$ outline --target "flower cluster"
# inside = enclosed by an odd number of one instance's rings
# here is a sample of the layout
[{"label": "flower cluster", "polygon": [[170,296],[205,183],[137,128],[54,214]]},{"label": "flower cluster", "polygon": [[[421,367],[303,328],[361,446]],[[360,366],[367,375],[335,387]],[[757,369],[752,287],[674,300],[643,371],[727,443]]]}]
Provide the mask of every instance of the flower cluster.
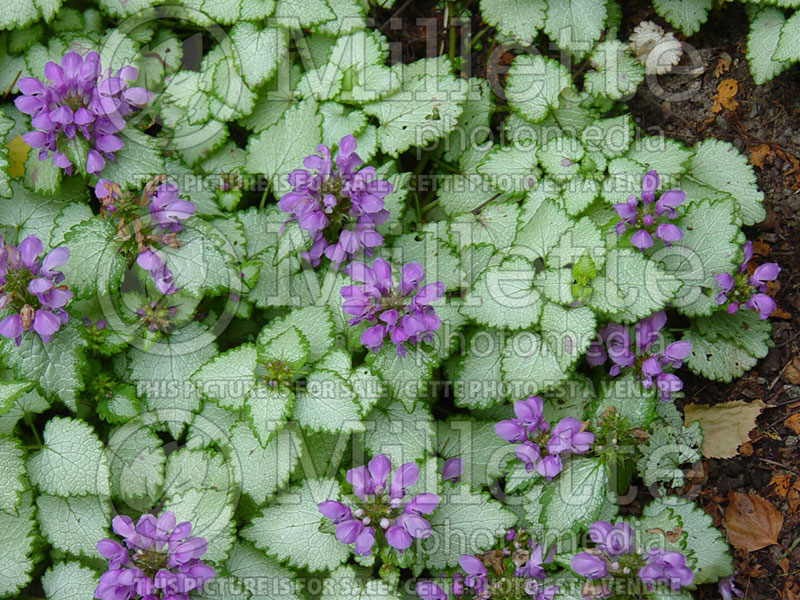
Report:
[{"label": "flower cluster", "polygon": [[[459,556],[459,564],[463,572],[457,572],[453,575],[450,590],[453,597],[458,598],[464,597],[485,600],[492,598],[526,597],[532,600],[552,600],[559,590],[557,585],[547,585],[545,572],[543,565],[552,561],[551,555],[544,558],[544,546],[535,544],[525,530],[517,531],[512,529],[507,532],[502,547],[479,556],[466,555]],[[430,581],[419,581],[416,587],[417,594],[424,600],[447,600],[448,595],[441,586]]]},{"label": "flower cluster", "polygon": [[135,525],[128,516],[117,516],[112,521],[112,530],[123,539],[124,545],[112,539],[102,539],[97,544],[97,550],[108,562],[108,570],[101,576],[93,597],[103,600],[127,600],[140,597],[144,600],[188,600],[187,593],[200,587],[215,575],[215,571],[200,560],[208,546],[204,538],[190,536],[192,525],[188,522],[176,523],[175,514],[165,511],[157,518],[150,514],[143,514]]},{"label": "flower cluster", "polygon": [[374,324],[363,331],[361,341],[370,351],[377,352],[382,346],[386,337],[395,344],[399,356],[405,356],[405,343],[414,344],[421,340],[430,341],[441,323],[431,303],[441,298],[444,292],[444,286],[440,281],[419,287],[425,276],[422,266],[415,262],[407,263],[401,269],[400,280],[396,288],[393,281],[391,265],[382,258],[376,258],[371,268],[361,262],[352,262],[344,269],[350,278],[364,285],[342,286],[340,293],[344,299],[342,307],[344,312],[354,316],[348,323],[352,325],[365,321]]},{"label": "flower cluster", "polygon": [[367,465],[348,470],[346,477],[360,505],[354,510],[342,503],[331,500],[318,504],[318,511],[336,525],[335,534],[338,540],[345,544],[354,544],[356,554],[365,556],[370,554],[376,539],[376,535],[382,535],[388,545],[399,551],[409,548],[413,538],[424,539],[432,534],[431,526],[423,516],[432,513],[440,503],[440,496],[430,493],[418,494],[406,502],[406,489],[416,483],[420,471],[415,463],[405,463],[396,469],[389,484],[389,476],[392,471],[391,463],[385,455],[375,455]]},{"label": "flower cluster", "polygon": [[[167,295],[173,294],[179,290],[173,283],[173,276],[162,256],[153,249],[162,245],[174,248],[180,247],[175,234],[183,230],[182,222],[194,214],[195,208],[193,202],[179,199],[177,186],[168,182],[161,182],[161,178],[156,178],[147,185],[141,198],[122,191],[119,185],[106,179],[100,179],[95,186],[95,194],[102,204],[103,215],[116,221],[118,234],[123,242],[129,245],[128,252],[123,251],[131,260],[134,255],[138,266],[148,272],[160,293]],[[143,206],[149,206],[146,214]]]},{"label": "flower cluster", "polygon": [[623,369],[631,368],[637,378],[645,389],[649,389],[655,383],[663,401],[669,401],[671,394],[682,390],[683,384],[678,376],[664,369],[678,369],[691,351],[691,343],[683,340],[670,343],[661,352],[653,351],[660,339],[660,332],[668,320],[663,310],[637,322],[634,328],[635,338],[635,347],[631,348],[630,329],[626,325],[611,323],[598,331],[598,339],[592,342],[586,354],[589,366],[600,366],[610,359],[613,364],[609,371],[610,376],[618,376]]},{"label": "flower cluster", "polygon": [[15,340],[16,345],[20,345],[22,333],[31,329],[39,335],[45,344],[50,338],[69,318],[63,307],[69,302],[73,295],[64,285],[59,285],[64,279],[64,274],[54,269],[65,264],[69,258],[69,249],[62,246],[52,250],[40,261],[39,256],[43,250],[43,244],[36,235],[28,235],[18,246],[4,244],[0,237],[0,312],[10,309],[13,313],[0,320],[0,336]]},{"label": "flower cluster", "polygon": [[32,77],[19,79],[18,86],[22,94],[15,101],[16,107],[22,112],[31,116],[35,130],[24,134],[23,139],[27,145],[39,149],[38,160],[45,160],[52,156],[53,163],[71,175],[74,160],[79,158],[86,163],[78,165],[78,170],[97,175],[102,170],[107,160],[114,160],[114,153],[122,148],[123,144],[118,134],[126,126],[125,117],[144,106],[153,95],[143,87],[129,87],[129,83],[136,80],[138,73],[136,68],[126,65],[113,75],[110,69],[102,72],[99,54],[90,51],[85,58],[74,52],[68,52],[62,57],[60,65],[48,61],[44,68],[46,83]]},{"label": "flower cluster", "polygon": [[749,276],[747,272],[747,266],[753,255],[752,242],[748,241],[743,245],[744,259],[739,266],[736,274],[722,273],[715,276],[719,291],[716,299],[717,305],[725,305],[728,313],[732,314],[737,312],[743,303],[746,308],[756,311],[761,319],[767,319],[776,306],[774,299],[766,293],[768,289],[767,282],[775,280],[781,271],[780,266],[776,263],[765,263],[755,268]]},{"label": "flower cluster", "polygon": [[[667,584],[672,591],[678,591],[683,587],[691,585],[693,581],[693,573],[686,565],[686,557],[679,552],[667,551],[661,548],[653,548],[646,552],[634,547],[634,532],[624,521],[613,525],[605,521],[597,521],[589,526],[589,537],[595,544],[595,548],[575,554],[571,560],[571,567],[577,574],[590,580],[600,580],[610,577],[627,579],[637,577],[651,592],[656,584]],[[603,598],[610,595],[610,589],[603,581],[584,585],[584,597]]]},{"label": "flower cluster", "polygon": [[501,438],[516,445],[515,450],[516,457],[524,464],[527,472],[537,472],[549,481],[563,470],[561,455],[580,454],[587,452],[594,441],[594,435],[583,430],[583,425],[574,418],[566,417],[560,420],[551,431],[548,423],[543,420],[543,402],[540,396],[531,396],[522,401],[515,402],[513,407],[516,418],[500,421],[495,426],[495,433]]},{"label": "flower cluster", "polygon": [[367,251],[383,243],[383,237],[374,229],[388,218],[389,214],[384,208],[384,198],[393,190],[393,186],[385,180],[376,179],[374,167],[359,168],[363,162],[356,152],[356,140],[351,134],[340,139],[337,157],[332,161],[329,147],[322,145],[317,146],[317,154],[306,156],[303,162],[306,169],[296,169],[289,174],[288,180],[293,189],[282,196],[278,203],[279,209],[290,214],[289,220],[297,220],[300,228],[309,232],[312,239],[312,247],[301,255],[315,267],[319,265],[323,254],[328,257],[335,268],[362,249]]},{"label": "flower cluster", "polygon": [[675,225],[666,221],[674,219],[676,215],[675,208],[685,200],[685,193],[679,190],[669,190],[665,192],[656,200],[655,193],[660,184],[659,176],[655,170],[650,170],[642,178],[642,190],[640,199],[632,195],[623,203],[614,204],[614,210],[621,219],[616,225],[615,230],[618,235],[622,235],[629,227],[635,230],[630,239],[632,245],[642,251],[653,246],[654,242],[653,236],[663,241],[668,246],[673,242],[683,238],[683,232]]}]

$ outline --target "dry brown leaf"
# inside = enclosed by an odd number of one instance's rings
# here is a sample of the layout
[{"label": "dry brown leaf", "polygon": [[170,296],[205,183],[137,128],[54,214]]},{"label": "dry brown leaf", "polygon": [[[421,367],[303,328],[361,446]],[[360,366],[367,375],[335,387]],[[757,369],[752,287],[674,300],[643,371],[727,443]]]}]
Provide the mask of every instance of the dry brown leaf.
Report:
[{"label": "dry brown leaf", "polygon": [[770,253],[771,249],[770,245],[760,240],[754,240],[752,243],[753,251],[755,256],[767,257]]},{"label": "dry brown leaf", "polygon": [[738,450],[741,455],[748,457],[753,455],[754,450],[752,442],[748,441],[740,446]]},{"label": "dry brown leaf", "polygon": [[794,477],[789,474],[775,474],[771,479],[767,487],[771,489],[770,496],[775,497],[781,500],[785,499],[788,492],[793,483]]},{"label": "dry brown leaf", "polygon": [[795,434],[800,434],[800,413],[794,413],[787,418],[784,422],[785,425],[792,430]]},{"label": "dry brown leaf", "polygon": [[736,492],[731,492],[731,501],[726,511],[724,522],[728,535],[728,541],[736,548],[752,552],[773,544],[779,545],[778,538],[783,522],[783,517],[776,507],[769,501],[756,494],[747,495]]},{"label": "dry brown leaf", "polygon": [[764,159],[771,154],[771,150],[768,144],[760,144],[749,149],[749,163],[763,170],[764,166]]},{"label": "dry brown leaf", "polygon": [[770,316],[774,318],[778,318],[788,320],[792,319],[792,314],[786,310],[782,308],[777,308],[771,312]]},{"label": "dry brown leaf", "polygon": [[723,73],[728,71],[731,65],[731,58],[726,52],[724,55],[719,57],[716,64],[714,71],[714,76],[719,77]]},{"label": "dry brown leaf", "polygon": [[711,112],[718,113],[724,108],[730,111],[734,110],[738,107],[738,103],[734,98],[738,90],[738,82],[734,79],[728,78],[721,81],[717,87],[717,93],[712,96],[713,104],[711,108]]},{"label": "dry brown leaf", "polygon": [[749,441],[749,433],[755,426],[756,418],[767,405],[759,399],[750,403],[739,400],[713,405],[703,405],[687,404],[684,408],[686,427],[690,426],[695,420],[700,422],[703,432],[702,454],[707,457],[714,458],[731,458],[737,455],[739,446]]},{"label": "dry brown leaf", "polygon": [[800,357],[794,357],[784,368],[782,374],[785,379],[790,383],[794,385],[800,383]]}]

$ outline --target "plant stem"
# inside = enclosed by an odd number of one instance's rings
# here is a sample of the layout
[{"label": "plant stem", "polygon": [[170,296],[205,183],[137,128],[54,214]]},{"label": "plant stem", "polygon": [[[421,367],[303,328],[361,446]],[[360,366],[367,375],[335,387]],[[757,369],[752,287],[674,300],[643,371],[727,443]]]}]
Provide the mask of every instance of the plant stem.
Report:
[{"label": "plant stem", "polygon": [[266,183],[266,185],[259,204],[259,208],[263,209],[265,205],[266,199],[266,197],[270,189],[270,182],[267,178]]},{"label": "plant stem", "polygon": [[471,48],[474,48],[475,45],[480,39],[490,28],[489,26],[484,26],[484,27],[480,29],[476,35],[472,38],[471,43]]},{"label": "plant stem", "polygon": [[42,447],[42,443],[38,432],[33,423],[30,413],[25,413],[24,418],[25,423],[28,425],[32,432],[38,446],[38,447]]},{"label": "plant stem", "polygon": [[449,5],[449,22],[447,23],[449,38],[448,55],[451,65],[454,66],[455,53],[456,37],[456,32],[453,26],[454,19],[453,12],[453,6],[452,1]]}]

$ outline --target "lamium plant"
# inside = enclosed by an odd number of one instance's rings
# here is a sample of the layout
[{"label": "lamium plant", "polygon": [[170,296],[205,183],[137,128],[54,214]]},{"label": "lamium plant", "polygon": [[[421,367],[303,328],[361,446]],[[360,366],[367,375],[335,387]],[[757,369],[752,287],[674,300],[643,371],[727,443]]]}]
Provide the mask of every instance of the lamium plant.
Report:
[{"label": "lamium plant", "polygon": [[[688,599],[700,585],[716,584],[723,597],[737,595],[730,549],[709,515],[679,492],[691,464],[700,460],[703,436],[699,423],[685,425],[678,401],[694,376],[724,382],[741,376],[766,355],[783,273],[745,237],[766,216],[752,166],[729,142],[709,138],[689,147],[665,136],[641,136],[625,102],[645,79],[645,68],[617,35],[621,18],[614,2],[443,2],[448,18],[483,24],[469,44],[459,28],[406,52],[396,44],[393,1],[326,0],[183,2],[176,4],[19,0],[0,19],[0,116],[0,597],[118,600],[406,598],[415,591],[422,600]],[[497,81],[466,75],[479,45],[503,49],[504,76]],[[617,500],[642,485],[638,502],[621,512]],[[791,32],[770,37],[784,57]],[[776,16],[771,5],[754,12],[755,23]],[[572,57],[573,72],[552,56]]]}]

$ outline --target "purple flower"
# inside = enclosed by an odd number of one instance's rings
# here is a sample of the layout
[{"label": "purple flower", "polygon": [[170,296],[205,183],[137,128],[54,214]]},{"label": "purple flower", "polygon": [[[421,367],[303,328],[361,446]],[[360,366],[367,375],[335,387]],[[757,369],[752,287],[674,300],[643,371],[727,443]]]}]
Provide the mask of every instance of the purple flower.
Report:
[{"label": "purple flower", "polygon": [[23,139],[28,146],[39,149],[38,158],[43,161],[51,156],[55,165],[71,174],[73,165],[66,153],[67,146],[84,145],[86,154],[85,164],[78,165],[78,171],[95,174],[101,171],[107,160],[114,160],[114,153],[122,148],[122,139],[116,135],[126,126],[124,117],[141,108],[151,99],[151,93],[140,87],[127,87],[138,75],[137,69],[129,66],[121,68],[112,76],[111,70],[102,71],[99,54],[90,51],[85,58],[74,52],[67,52],[59,65],[49,61],[44,68],[45,83],[33,77],[19,79],[18,86],[22,95],[15,99],[15,106],[22,112],[31,116],[34,130],[24,134]]},{"label": "purple flower", "polygon": [[748,277],[746,273],[748,263],[753,255],[752,243],[748,240],[743,246],[744,260],[739,266],[736,274],[722,273],[715,275],[717,286],[719,291],[716,296],[717,305],[724,306],[729,314],[737,313],[742,304],[758,313],[760,319],[767,319],[777,306],[773,298],[766,294],[768,290],[768,282],[776,280],[781,271],[780,266],[776,263],[765,263],[755,268],[752,275]]},{"label": "purple flower", "polygon": [[592,433],[582,431],[582,424],[573,418],[564,418],[549,432],[549,424],[542,418],[543,400],[538,396],[532,396],[514,403],[515,418],[499,421],[494,428],[497,436],[515,445],[514,450],[517,459],[525,465],[526,472],[531,473],[535,471],[549,481],[563,470],[560,454],[582,454],[588,451],[594,437]]},{"label": "purple flower", "polygon": [[615,556],[632,553],[634,549],[633,542],[634,534],[630,526],[623,522],[618,523],[612,526],[609,522],[603,521],[596,521],[589,526],[589,534],[590,538],[597,546],[597,548],[601,550],[609,556]]},{"label": "purple flower", "polygon": [[686,557],[678,552],[668,552],[663,549],[656,548],[650,550],[646,556],[646,565],[639,570],[638,575],[639,579],[646,583],[648,589],[653,590],[653,583],[667,583],[672,591],[676,591],[693,583],[693,573],[686,565]]},{"label": "purple flower", "polygon": [[629,227],[635,230],[630,239],[631,244],[642,251],[653,246],[655,242],[654,237],[660,239],[668,246],[673,242],[683,238],[683,233],[676,225],[664,221],[674,219],[677,215],[675,210],[685,199],[685,193],[679,190],[669,190],[663,193],[658,200],[655,200],[655,192],[661,182],[656,171],[652,170],[644,174],[642,181],[641,206],[635,195],[630,196],[624,203],[615,204],[613,208],[621,220],[615,226],[615,232],[621,236]]},{"label": "purple flower", "polygon": [[394,188],[389,182],[375,178],[375,168],[368,167],[358,170],[363,161],[356,153],[356,141],[354,136],[348,135],[340,139],[337,158],[332,159],[330,149],[324,145],[317,145],[317,154],[307,156],[303,162],[306,169],[296,169],[289,174],[288,181],[293,189],[282,196],[278,203],[279,208],[290,215],[289,220],[296,220],[301,229],[308,231],[312,239],[312,247],[301,255],[316,268],[325,254],[337,270],[341,263],[353,257],[362,248],[369,254],[372,248],[381,245],[384,239],[374,228],[388,219],[389,213],[384,208],[384,199]]},{"label": "purple flower", "polygon": [[735,574],[719,580],[718,585],[718,591],[723,600],[732,600],[734,596],[739,597],[743,597],[744,593],[736,587],[734,579]]},{"label": "purple flower", "polygon": [[568,417],[563,419],[553,428],[550,438],[547,443],[547,449],[550,454],[582,454],[588,451],[594,440],[593,434],[589,432],[583,431],[583,426],[580,422],[573,418]]},{"label": "purple flower", "polygon": [[182,230],[181,222],[189,218],[195,211],[195,207],[192,202],[179,199],[177,186],[169,182],[160,184],[157,188],[150,203],[149,209],[152,221],[156,226],[174,233]]},{"label": "purple flower", "polygon": [[137,260],[138,266],[147,271],[152,278],[159,292],[165,295],[171,295],[178,291],[178,288],[172,283],[173,277],[164,260],[157,254],[148,248],[138,255]]},{"label": "purple flower", "polygon": [[59,247],[52,250],[40,260],[39,256],[43,250],[42,242],[34,235],[29,235],[17,246],[5,244],[0,237],[0,313],[12,313],[0,318],[0,336],[15,340],[16,345],[20,344],[23,332],[31,330],[38,334],[43,342],[47,343],[51,337],[69,318],[63,307],[70,301],[73,295],[64,285],[59,285],[65,276],[55,269],[65,264],[69,258],[69,250],[65,247]]},{"label": "purple flower", "polygon": [[441,472],[443,482],[444,481],[448,481],[459,482],[463,467],[463,462],[461,458],[455,457],[444,461]]},{"label": "purple flower", "polygon": [[608,573],[606,563],[600,556],[586,552],[581,552],[572,557],[570,564],[571,568],[578,574],[589,579],[597,579],[605,577]]},{"label": "purple flower", "polygon": [[135,526],[128,516],[117,516],[112,521],[112,530],[123,540],[123,544],[111,539],[102,539],[97,544],[97,550],[108,562],[108,570],[102,575],[93,596],[102,600],[130,599],[140,597],[144,600],[188,600],[188,592],[200,587],[215,575],[215,571],[200,560],[207,550],[207,544],[204,538],[190,536],[192,525],[188,522],[176,523],[175,514],[166,511],[157,518],[150,514],[144,514],[138,520]]},{"label": "purple flower", "polygon": [[440,586],[430,581],[419,581],[416,585],[416,591],[422,600],[447,600],[447,596]]},{"label": "purple flower", "polygon": [[424,539],[433,534],[429,522],[422,516],[432,513],[441,501],[437,494],[424,493],[415,495],[410,501],[404,502],[407,488],[415,484],[419,475],[419,470],[415,463],[406,463],[397,468],[391,478],[392,468],[389,459],[384,455],[375,455],[366,466],[360,466],[347,471],[346,480],[352,485],[354,494],[360,502],[360,506],[354,510],[342,503],[330,500],[318,504],[318,511],[336,525],[335,534],[340,543],[353,544],[355,553],[362,556],[370,555],[378,532],[389,545],[400,552],[411,546],[413,539]]},{"label": "purple flower", "polygon": [[[682,382],[676,375],[664,371],[669,368],[676,369],[681,367],[683,360],[691,353],[691,344],[684,340],[671,343],[660,353],[652,351],[654,346],[659,340],[661,329],[666,325],[667,317],[663,310],[637,322],[634,327],[635,345],[631,347],[629,326],[611,323],[598,331],[598,339],[592,343],[599,347],[605,342],[608,356],[614,363],[609,370],[610,375],[617,376],[625,369],[633,368],[635,375],[645,389],[649,389],[655,383],[663,401],[668,401],[673,393],[682,390]],[[601,354],[595,349],[596,356]]]},{"label": "purple flower", "polygon": [[371,352],[378,352],[387,337],[394,344],[400,356],[405,356],[405,344],[413,345],[421,341],[430,341],[441,323],[431,304],[441,298],[444,292],[444,286],[440,281],[419,287],[424,278],[423,268],[415,262],[405,264],[401,269],[400,280],[395,290],[391,266],[383,258],[376,258],[371,268],[360,262],[352,262],[344,269],[350,278],[362,284],[341,287],[340,293],[344,300],[342,310],[354,317],[347,322],[352,325],[365,321],[374,324],[363,331],[361,341]]},{"label": "purple flower", "polygon": [[466,575],[464,582],[464,586],[472,589],[478,594],[486,588],[487,580],[487,570],[481,561],[475,556],[465,554],[460,556],[458,560],[459,564]]}]

